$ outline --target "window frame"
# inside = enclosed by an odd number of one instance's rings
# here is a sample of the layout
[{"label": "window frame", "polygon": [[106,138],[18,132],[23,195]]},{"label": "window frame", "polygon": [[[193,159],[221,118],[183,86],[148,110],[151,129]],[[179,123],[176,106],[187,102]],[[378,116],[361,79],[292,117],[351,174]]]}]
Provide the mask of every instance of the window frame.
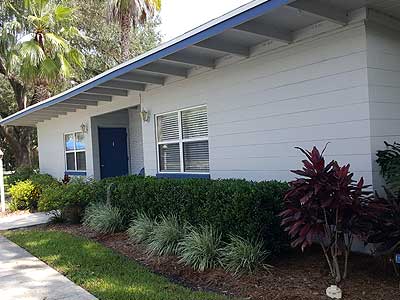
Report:
[{"label": "window frame", "polygon": [[[201,172],[185,171],[184,158],[184,149],[183,144],[189,142],[193,142],[208,141],[208,151],[209,149],[209,134],[205,137],[183,138],[182,127],[182,112],[189,110],[200,108],[206,108],[207,114],[207,130],[208,128],[208,109],[207,105],[203,104],[203,105],[194,106],[175,110],[157,114],[154,115],[155,129],[156,146],[157,164],[157,172],[161,174],[191,174],[208,175],[210,174],[210,170],[207,172]],[[160,145],[166,145],[169,144],[179,144],[180,162],[180,171],[162,171],[160,163],[160,150],[159,152]],[[165,115],[171,114],[174,113],[178,113],[178,129],[179,135],[178,139],[171,140],[165,141],[159,141],[158,117]]]},{"label": "window frame", "polygon": [[[85,133],[82,133],[84,132],[77,130],[79,131],[65,132],[63,135],[63,142],[64,156],[64,160],[65,172],[74,172],[85,173],[87,170],[87,166],[86,147],[86,140],[85,143],[85,149],[81,149],[67,150],[66,147],[65,143],[66,143],[65,137],[72,134],[74,137],[74,147],[76,147],[76,134],[79,133],[83,134],[83,135],[85,139]],[[85,154],[85,170],[78,170],[77,165],[77,153],[81,153],[82,152],[86,153]],[[71,170],[72,169],[68,169],[67,158],[67,154],[70,153],[74,153],[74,159],[75,169]]]}]

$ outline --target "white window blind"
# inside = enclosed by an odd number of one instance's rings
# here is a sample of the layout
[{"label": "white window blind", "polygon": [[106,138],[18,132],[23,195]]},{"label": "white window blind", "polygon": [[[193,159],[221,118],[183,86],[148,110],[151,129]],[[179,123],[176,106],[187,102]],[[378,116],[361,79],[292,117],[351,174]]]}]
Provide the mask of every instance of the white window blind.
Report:
[{"label": "white window blind", "polygon": [[209,173],[209,157],[208,134],[208,129],[207,108],[204,106],[182,110],[157,116],[157,136],[158,150],[159,172],[168,172]]},{"label": "white window blind", "polygon": [[179,130],[178,117],[178,113],[176,112],[177,113],[172,113],[163,115],[157,118],[158,122],[158,138],[160,142],[165,141],[171,140],[175,140],[179,139]]},{"label": "white window blind", "polygon": [[205,106],[201,108],[191,109],[182,111],[182,133],[184,139],[188,139],[198,137],[208,137],[208,129],[207,110]]},{"label": "white window blind", "polygon": [[209,172],[209,158],[208,141],[199,141],[197,142],[187,142],[183,143],[184,164],[185,172]]},{"label": "white window blind", "polygon": [[180,153],[179,144],[161,144],[163,145],[159,145],[160,167],[160,171],[180,172]]}]

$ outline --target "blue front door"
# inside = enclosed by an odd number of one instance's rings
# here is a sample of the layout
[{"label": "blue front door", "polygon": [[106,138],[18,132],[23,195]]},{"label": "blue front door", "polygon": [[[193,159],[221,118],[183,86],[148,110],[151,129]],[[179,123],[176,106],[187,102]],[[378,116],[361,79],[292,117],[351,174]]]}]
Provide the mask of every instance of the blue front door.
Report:
[{"label": "blue front door", "polygon": [[99,136],[99,144],[100,164],[101,178],[105,178],[119,176],[128,175],[128,161],[127,138],[127,132],[126,128],[98,128]]}]

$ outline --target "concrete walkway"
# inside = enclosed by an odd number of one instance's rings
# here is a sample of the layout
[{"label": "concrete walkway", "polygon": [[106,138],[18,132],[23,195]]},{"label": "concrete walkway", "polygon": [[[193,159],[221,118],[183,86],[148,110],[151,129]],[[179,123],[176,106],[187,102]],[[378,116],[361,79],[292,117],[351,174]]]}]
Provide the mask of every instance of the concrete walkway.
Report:
[{"label": "concrete walkway", "polygon": [[28,213],[30,214],[13,215],[2,217],[0,219],[0,231],[20,228],[32,226],[42,224],[48,223],[51,217],[51,215],[50,214],[42,213]]},{"label": "concrete walkway", "polygon": [[44,263],[4,237],[0,236],[0,299],[3,300],[97,300],[95,297]]}]

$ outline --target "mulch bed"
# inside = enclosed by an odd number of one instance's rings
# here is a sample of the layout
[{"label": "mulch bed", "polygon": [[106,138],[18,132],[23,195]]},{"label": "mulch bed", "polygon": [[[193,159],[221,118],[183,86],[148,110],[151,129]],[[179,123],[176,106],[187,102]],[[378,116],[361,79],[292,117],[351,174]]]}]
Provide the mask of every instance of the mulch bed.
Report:
[{"label": "mulch bed", "polygon": [[[245,275],[240,277],[234,276],[221,269],[210,270],[203,272],[197,272],[178,262],[177,257],[148,257],[143,246],[130,242],[125,232],[112,235],[100,235],[80,225],[59,225],[50,225],[50,230],[58,230],[89,238],[98,242],[122,254],[127,256],[144,265],[156,273],[161,274],[174,281],[194,289],[210,290],[230,295],[240,296],[246,299],[262,300],[326,300],[325,289],[331,282],[324,260],[318,249],[311,249],[305,253],[293,252],[271,262],[274,267],[272,272],[262,270],[253,275]],[[382,262],[369,256],[355,254],[350,257],[349,267],[350,277],[341,286],[344,293],[343,299],[350,300],[393,300],[400,299],[399,279],[395,278],[390,267],[385,268]]]}]

